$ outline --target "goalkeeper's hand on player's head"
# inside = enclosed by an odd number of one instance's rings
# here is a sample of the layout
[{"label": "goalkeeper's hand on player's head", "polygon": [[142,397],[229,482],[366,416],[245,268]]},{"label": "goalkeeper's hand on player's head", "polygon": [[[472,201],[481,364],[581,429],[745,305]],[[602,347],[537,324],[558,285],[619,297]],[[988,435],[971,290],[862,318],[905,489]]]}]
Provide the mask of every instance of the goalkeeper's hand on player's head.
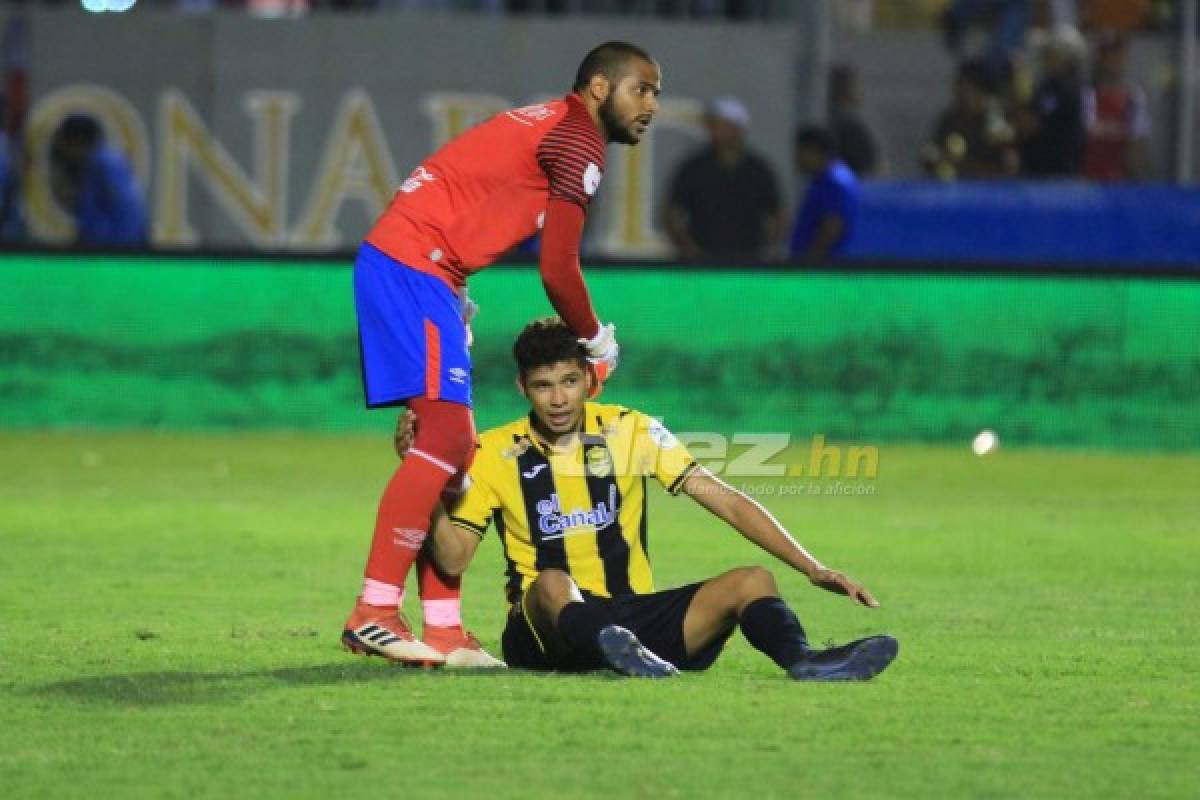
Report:
[{"label": "goalkeeper's hand on player's head", "polygon": [[593,398],[599,395],[604,384],[617,368],[619,353],[619,346],[616,341],[615,334],[615,325],[610,323],[605,325],[601,325],[599,331],[590,339],[579,339],[586,352],[589,369],[592,375],[593,383],[589,393],[589,398]]}]

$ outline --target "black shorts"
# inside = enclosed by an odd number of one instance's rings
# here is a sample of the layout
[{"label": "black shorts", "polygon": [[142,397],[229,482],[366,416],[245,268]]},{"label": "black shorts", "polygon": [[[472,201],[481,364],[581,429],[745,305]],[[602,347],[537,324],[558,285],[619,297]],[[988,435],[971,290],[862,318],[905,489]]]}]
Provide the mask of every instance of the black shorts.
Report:
[{"label": "black shorts", "polygon": [[[615,623],[632,631],[649,650],[682,670],[704,670],[711,666],[720,654],[733,629],[717,637],[699,653],[689,657],[684,643],[683,622],[695,593],[705,584],[701,582],[649,594],[605,598],[583,593],[585,603],[606,605]],[[525,610],[523,598],[512,605],[502,637],[503,657],[510,667],[534,670],[576,672],[607,669],[608,665],[587,654],[572,650],[556,631],[541,637],[536,631]]]}]

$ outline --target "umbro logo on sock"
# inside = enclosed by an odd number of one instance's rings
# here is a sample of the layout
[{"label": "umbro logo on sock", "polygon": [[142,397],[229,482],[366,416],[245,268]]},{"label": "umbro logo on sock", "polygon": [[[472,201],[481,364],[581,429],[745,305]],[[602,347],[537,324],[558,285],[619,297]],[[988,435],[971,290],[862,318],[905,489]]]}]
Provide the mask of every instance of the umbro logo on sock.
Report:
[{"label": "umbro logo on sock", "polygon": [[394,539],[394,544],[414,550],[419,550],[423,543],[426,536],[426,532],[420,529],[394,528],[393,531],[396,535]]}]

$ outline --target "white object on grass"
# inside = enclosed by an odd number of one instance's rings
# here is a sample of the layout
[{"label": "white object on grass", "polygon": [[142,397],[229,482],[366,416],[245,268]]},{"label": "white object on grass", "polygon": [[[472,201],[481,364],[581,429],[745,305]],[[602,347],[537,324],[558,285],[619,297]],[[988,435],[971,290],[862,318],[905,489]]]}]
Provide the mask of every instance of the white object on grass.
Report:
[{"label": "white object on grass", "polygon": [[991,430],[985,429],[976,435],[972,442],[972,449],[975,454],[981,456],[986,455],[995,451],[999,444],[999,439],[995,432]]}]

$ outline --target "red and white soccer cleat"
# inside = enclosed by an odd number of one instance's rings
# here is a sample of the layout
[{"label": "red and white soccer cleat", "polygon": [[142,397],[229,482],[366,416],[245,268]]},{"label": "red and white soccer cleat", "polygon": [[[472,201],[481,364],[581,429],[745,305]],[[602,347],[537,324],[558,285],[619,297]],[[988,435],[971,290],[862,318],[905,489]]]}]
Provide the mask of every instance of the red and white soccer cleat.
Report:
[{"label": "red and white soccer cleat", "polygon": [[487,653],[474,635],[459,626],[446,627],[426,625],[423,636],[423,642],[444,656],[444,662],[447,667],[492,668],[507,668],[506,663]]},{"label": "red and white soccer cleat", "polygon": [[357,654],[379,656],[408,665],[435,666],[443,664],[446,660],[443,654],[415,637],[407,621],[398,609],[370,605],[359,601],[345,625],[341,639],[343,647]]}]

